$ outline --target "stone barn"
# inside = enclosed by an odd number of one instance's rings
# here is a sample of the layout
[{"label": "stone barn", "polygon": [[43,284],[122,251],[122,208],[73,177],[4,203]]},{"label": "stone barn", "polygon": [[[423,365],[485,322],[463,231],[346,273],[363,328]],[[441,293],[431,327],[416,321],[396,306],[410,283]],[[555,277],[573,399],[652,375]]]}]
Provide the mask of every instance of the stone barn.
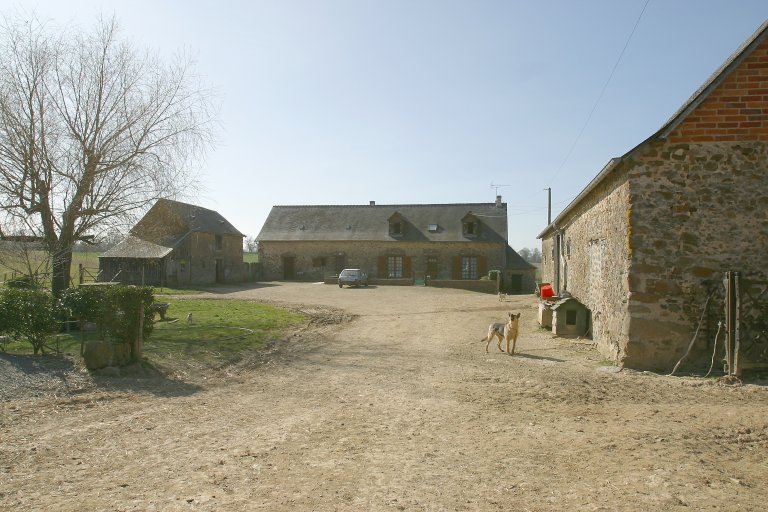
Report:
[{"label": "stone barn", "polygon": [[558,295],[566,291],[590,308],[593,339],[604,354],[627,368],[670,370],[686,351],[699,325],[700,333],[687,363],[708,368],[715,334],[710,317],[722,316],[722,309],[704,310],[710,296],[721,287],[725,272],[738,270],[745,279],[765,280],[768,263],[768,21],[751,36],[656,133],[622,156],[611,160],[539,236],[542,241],[542,280],[552,283]]},{"label": "stone barn", "polygon": [[218,212],[190,204],[164,199],[160,199],[130,231],[130,235],[119,244],[99,256],[99,281],[116,281],[135,284],[178,286],[241,282],[246,278],[243,260],[243,235]]}]

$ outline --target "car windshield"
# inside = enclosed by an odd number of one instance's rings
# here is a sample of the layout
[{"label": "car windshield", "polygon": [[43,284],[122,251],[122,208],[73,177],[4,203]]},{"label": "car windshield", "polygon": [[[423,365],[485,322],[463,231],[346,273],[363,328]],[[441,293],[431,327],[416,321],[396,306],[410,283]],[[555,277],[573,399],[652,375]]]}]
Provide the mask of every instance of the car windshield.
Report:
[{"label": "car windshield", "polygon": [[343,276],[357,276],[359,271],[357,270],[343,270],[340,275]]}]

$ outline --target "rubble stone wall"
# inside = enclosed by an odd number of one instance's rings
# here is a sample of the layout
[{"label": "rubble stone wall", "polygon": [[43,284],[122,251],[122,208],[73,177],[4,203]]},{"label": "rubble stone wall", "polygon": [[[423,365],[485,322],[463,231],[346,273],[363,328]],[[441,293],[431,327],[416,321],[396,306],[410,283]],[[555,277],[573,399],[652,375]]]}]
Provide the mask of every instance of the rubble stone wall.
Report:
[{"label": "rubble stone wall", "polygon": [[[766,279],[768,260],[768,144],[761,142],[658,143],[651,146],[633,166],[630,172],[632,184],[632,264],[629,282],[630,294],[629,308],[632,316],[627,357],[631,365],[669,370],[685,352],[696,330],[707,296],[707,280],[719,284],[725,271],[738,270],[748,279]],[[709,366],[713,340],[703,339],[703,335],[686,361],[692,366]]]},{"label": "rubble stone wall", "polygon": [[[542,239],[542,281],[556,284],[555,266],[559,263],[560,273],[558,293],[568,292],[591,310],[591,337],[605,357],[613,359],[619,358],[624,354],[628,338],[628,273],[629,265],[628,224],[630,217],[629,186],[622,168],[622,163],[596,187],[588,194],[574,210],[556,226],[557,230]],[[555,252],[557,236],[560,236],[559,255]]]}]

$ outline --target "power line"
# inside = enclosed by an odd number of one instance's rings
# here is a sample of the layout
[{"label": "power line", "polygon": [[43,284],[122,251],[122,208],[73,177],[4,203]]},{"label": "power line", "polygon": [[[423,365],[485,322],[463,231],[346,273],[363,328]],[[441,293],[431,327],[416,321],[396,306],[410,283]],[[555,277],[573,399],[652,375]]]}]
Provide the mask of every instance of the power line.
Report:
[{"label": "power line", "polygon": [[615,73],[630,42],[648,5],[651,0],[646,0],[644,5],[612,69],[608,78],[603,86],[599,95],[594,103],[590,112],[580,130],[576,138],[572,144],[564,159],[553,175],[551,176],[547,186],[550,186],[552,182],[562,170],[568,161],[581,138],[594,113]]}]

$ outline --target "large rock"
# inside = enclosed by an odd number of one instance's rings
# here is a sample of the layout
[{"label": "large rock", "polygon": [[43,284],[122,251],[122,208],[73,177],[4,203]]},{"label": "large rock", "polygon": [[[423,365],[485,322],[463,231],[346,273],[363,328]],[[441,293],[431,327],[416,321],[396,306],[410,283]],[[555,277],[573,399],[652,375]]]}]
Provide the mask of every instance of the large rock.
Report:
[{"label": "large rock", "polygon": [[86,367],[90,370],[100,369],[112,365],[113,351],[112,343],[105,341],[88,341],[85,345],[84,354],[83,356]]}]

